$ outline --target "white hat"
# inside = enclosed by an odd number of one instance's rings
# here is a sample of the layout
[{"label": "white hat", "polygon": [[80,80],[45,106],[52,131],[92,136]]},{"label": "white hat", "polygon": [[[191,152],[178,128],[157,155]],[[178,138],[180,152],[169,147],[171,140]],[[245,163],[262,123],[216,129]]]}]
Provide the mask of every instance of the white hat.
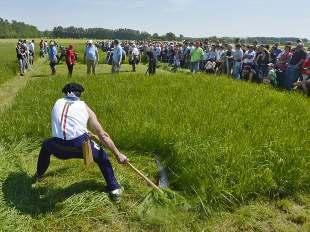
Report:
[{"label": "white hat", "polygon": [[92,44],[93,42],[93,40],[88,40],[87,42],[88,44]]}]

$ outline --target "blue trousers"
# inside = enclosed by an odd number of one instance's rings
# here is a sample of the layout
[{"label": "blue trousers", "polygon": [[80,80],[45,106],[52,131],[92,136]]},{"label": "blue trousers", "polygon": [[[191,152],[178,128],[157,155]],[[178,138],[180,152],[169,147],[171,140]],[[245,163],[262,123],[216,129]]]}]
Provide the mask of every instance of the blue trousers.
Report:
[{"label": "blue trousers", "polygon": [[[37,175],[41,176],[45,173],[49,166],[50,162],[50,158],[52,154],[59,159],[63,160],[76,158],[79,159],[83,159],[82,144],[88,139],[88,135],[85,134],[81,136],[72,140],[65,140],[58,138],[53,137],[48,139],[43,142],[41,148],[38,159],[37,166]],[[96,142],[91,141],[91,145],[93,156],[94,161],[97,163],[106,182],[108,191],[111,191],[120,188],[120,187],[115,177],[113,169],[108,157],[107,153],[95,143]]]},{"label": "blue trousers", "polygon": [[241,74],[240,76],[241,70],[241,62],[234,61],[233,68],[233,77],[238,80],[242,79],[241,78]]},{"label": "blue trousers", "polygon": [[285,84],[285,88],[288,90],[292,90],[294,82],[296,82],[298,80],[299,76],[299,72],[298,68],[297,68],[293,65],[289,65],[286,73]]},{"label": "blue trousers", "polygon": [[199,61],[194,61],[196,62],[191,62],[190,72],[191,71],[193,73],[195,73],[199,71]]}]

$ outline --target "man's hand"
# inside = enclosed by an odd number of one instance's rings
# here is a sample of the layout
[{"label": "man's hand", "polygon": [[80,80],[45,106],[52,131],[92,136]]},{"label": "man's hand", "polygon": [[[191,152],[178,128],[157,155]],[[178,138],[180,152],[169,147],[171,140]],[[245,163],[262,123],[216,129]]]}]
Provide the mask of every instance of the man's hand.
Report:
[{"label": "man's hand", "polygon": [[124,154],[120,153],[116,156],[116,158],[120,164],[126,164],[129,160],[128,159]]}]

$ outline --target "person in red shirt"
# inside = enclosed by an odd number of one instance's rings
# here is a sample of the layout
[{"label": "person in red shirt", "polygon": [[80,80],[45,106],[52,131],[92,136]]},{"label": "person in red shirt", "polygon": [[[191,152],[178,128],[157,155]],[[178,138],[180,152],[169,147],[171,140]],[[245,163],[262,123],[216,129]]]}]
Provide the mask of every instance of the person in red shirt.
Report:
[{"label": "person in red shirt", "polygon": [[310,46],[308,49],[308,54],[306,59],[303,64],[301,72],[303,77],[303,79],[301,83],[304,93],[309,95],[310,91]]},{"label": "person in red shirt", "polygon": [[73,50],[73,46],[71,45],[70,44],[67,50],[66,57],[66,62],[68,69],[68,77],[72,77],[73,70],[74,66],[76,63],[76,55],[74,51]]}]

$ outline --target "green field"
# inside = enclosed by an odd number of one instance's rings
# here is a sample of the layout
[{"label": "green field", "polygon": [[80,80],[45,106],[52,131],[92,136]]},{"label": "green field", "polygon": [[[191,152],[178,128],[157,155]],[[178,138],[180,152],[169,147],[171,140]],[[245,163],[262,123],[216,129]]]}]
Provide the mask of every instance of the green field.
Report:
[{"label": "green field", "polygon": [[[155,77],[144,76],[146,66],[139,65],[137,74],[131,73],[128,65],[123,65],[123,71],[118,75],[110,75],[110,65],[100,64],[96,77],[86,77],[86,66],[78,62],[72,79],[66,78],[66,67],[62,64],[58,66],[58,74],[52,78],[46,61],[40,61],[35,70],[28,74],[26,86],[19,90],[13,103],[0,116],[0,171],[0,231],[189,231],[310,231],[310,198],[307,193],[310,189],[310,156],[309,135],[310,119],[306,118],[310,111],[310,102],[301,95],[277,91],[267,86],[235,81],[228,78],[203,75],[192,76],[185,73],[171,73],[160,69]],[[63,162],[53,159],[45,180],[36,188],[31,188],[31,175],[35,173],[36,160],[41,141],[50,135],[50,111],[55,100],[61,96],[61,89],[65,83],[72,80],[83,84],[86,90],[83,98],[97,114],[104,127],[110,134],[122,151],[155,182],[157,177],[154,155],[158,155],[167,168],[170,184],[166,198],[155,193],[127,167],[114,164],[118,178],[125,190],[120,204],[112,203],[103,191],[104,184],[97,167],[85,168],[80,160],[75,160]],[[82,41],[74,41],[75,47],[82,53]],[[5,49],[11,46],[11,54],[15,52],[11,44],[3,42]],[[69,41],[62,40],[63,45]]]},{"label": "green field", "polygon": [[0,40],[0,50],[2,55],[0,57],[0,64],[1,62],[0,71],[1,74],[0,79],[0,84],[4,83],[6,80],[15,75],[18,71],[15,49],[16,44],[16,40]]}]

